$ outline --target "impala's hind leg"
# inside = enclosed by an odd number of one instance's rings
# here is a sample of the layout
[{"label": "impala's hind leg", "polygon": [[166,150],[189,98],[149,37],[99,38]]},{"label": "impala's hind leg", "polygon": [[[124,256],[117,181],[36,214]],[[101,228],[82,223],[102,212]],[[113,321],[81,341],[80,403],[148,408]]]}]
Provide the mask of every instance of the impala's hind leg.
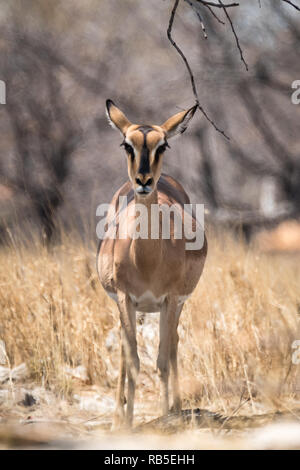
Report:
[{"label": "impala's hind leg", "polygon": [[170,356],[173,326],[176,317],[177,303],[174,298],[168,298],[163,305],[160,314],[160,334],[159,351],[157,361],[157,367],[161,382],[162,413],[164,415],[168,414],[169,410],[169,395],[168,386],[170,366]]}]

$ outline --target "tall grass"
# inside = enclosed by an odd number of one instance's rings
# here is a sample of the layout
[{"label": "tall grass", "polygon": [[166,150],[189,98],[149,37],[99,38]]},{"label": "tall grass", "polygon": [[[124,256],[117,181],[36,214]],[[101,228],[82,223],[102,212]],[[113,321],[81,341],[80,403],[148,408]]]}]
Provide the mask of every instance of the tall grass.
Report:
[{"label": "tall grass", "polygon": [[[289,407],[300,395],[299,366],[292,364],[292,342],[300,337],[298,318],[300,307],[300,256],[262,254],[225,235],[219,236],[210,235],[208,256],[203,275],[195,292],[185,305],[180,322],[179,366],[181,387],[186,406],[207,407],[228,413],[248,398],[248,412],[258,413],[263,405],[275,408]],[[82,241],[64,235],[62,244],[49,251],[37,243],[34,248],[12,246],[0,250],[0,339],[4,341],[10,362],[14,366],[26,362],[33,380],[55,389],[57,393],[72,394],[72,385],[64,367],[83,365],[87,368],[89,383],[102,386],[109,394],[113,394],[116,383],[118,366],[118,314],[116,304],[107,297],[98,280],[95,265],[96,247],[86,247]],[[158,319],[156,314],[138,315],[138,341],[142,368],[138,383],[137,409],[147,397],[157,397],[155,403],[159,401],[159,383],[155,369],[158,335]]]}]

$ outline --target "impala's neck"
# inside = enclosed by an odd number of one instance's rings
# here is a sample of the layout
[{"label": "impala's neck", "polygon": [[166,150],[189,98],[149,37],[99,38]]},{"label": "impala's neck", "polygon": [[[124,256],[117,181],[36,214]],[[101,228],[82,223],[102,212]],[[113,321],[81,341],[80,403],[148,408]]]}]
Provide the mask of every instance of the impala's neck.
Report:
[{"label": "impala's neck", "polygon": [[162,245],[160,236],[158,239],[152,239],[151,236],[152,223],[151,216],[151,206],[154,204],[158,204],[158,199],[157,188],[148,196],[146,197],[135,195],[136,217],[140,218],[140,211],[137,204],[143,206],[145,209],[143,217],[147,217],[148,236],[147,239],[139,238],[133,240],[131,249],[133,258],[136,265],[143,273],[148,272],[151,274],[157,265],[160,258]]}]

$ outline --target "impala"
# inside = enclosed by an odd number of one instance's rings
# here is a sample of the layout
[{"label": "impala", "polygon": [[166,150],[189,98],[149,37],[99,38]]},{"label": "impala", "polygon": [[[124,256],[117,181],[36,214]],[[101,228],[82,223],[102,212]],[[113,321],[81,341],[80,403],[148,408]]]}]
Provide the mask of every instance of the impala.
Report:
[{"label": "impala", "polygon": [[[111,202],[106,221],[109,226],[113,222],[118,231],[122,231],[122,224],[127,224],[127,237],[105,237],[99,245],[97,263],[99,278],[107,294],[115,300],[119,309],[121,330],[120,337],[120,365],[116,397],[115,426],[123,425],[132,426],[136,381],[140,367],[137,349],[136,330],[136,311],[147,312],[160,312],[159,335],[159,348],[157,362],[157,368],[161,382],[162,412],[167,415],[169,408],[168,382],[170,369],[172,374],[173,410],[180,412],[181,403],[178,380],[177,358],[178,338],[177,329],[180,315],[185,301],[194,290],[202,273],[207,251],[207,243],[205,237],[201,249],[186,249],[186,239],[184,235],[179,239],[174,234],[174,216],[170,221],[171,228],[169,239],[163,238],[161,226],[158,237],[133,237],[138,213],[134,208],[143,206],[146,211],[149,233],[151,233],[151,209],[152,205],[175,207],[181,212],[183,221],[185,215],[185,205],[189,203],[189,199],[183,188],[174,178],[161,173],[164,152],[169,147],[168,140],[177,134],[183,133],[196,110],[196,106],[176,114],[160,125],[140,125],[132,124],[123,113],[111,100],[107,100],[106,107],[109,123],[122,134],[124,147],[127,157],[129,180],[115,194]],[[125,209],[120,209],[119,200],[121,196],[126,196],[129,202]],[[127,376],[127,398],[126,415],[124,411],[125,396],[124,391]],[[199,224],[192,213],[193,228]]]}]

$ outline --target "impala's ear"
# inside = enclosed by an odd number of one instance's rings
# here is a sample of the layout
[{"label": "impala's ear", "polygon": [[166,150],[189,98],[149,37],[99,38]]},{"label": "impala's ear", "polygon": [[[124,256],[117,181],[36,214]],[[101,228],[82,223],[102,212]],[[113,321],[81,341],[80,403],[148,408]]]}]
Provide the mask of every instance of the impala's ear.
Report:
[{"label": "impala's ear", "polygon": [[113,102],[112,100],[108,99],[106,102],[106,112],[109,123],[113,128],[119,130],[124,136],[126,132],[131,123],[122,112]]},{"label": "impala's ear", "polygon": [[185,111],[180,112],[176,114],[171,117],[161,126],[166,133],[168,138],[172,137],[178,134],[182,134],[186,129],[197,108],[197,104],[191,108]]}]

